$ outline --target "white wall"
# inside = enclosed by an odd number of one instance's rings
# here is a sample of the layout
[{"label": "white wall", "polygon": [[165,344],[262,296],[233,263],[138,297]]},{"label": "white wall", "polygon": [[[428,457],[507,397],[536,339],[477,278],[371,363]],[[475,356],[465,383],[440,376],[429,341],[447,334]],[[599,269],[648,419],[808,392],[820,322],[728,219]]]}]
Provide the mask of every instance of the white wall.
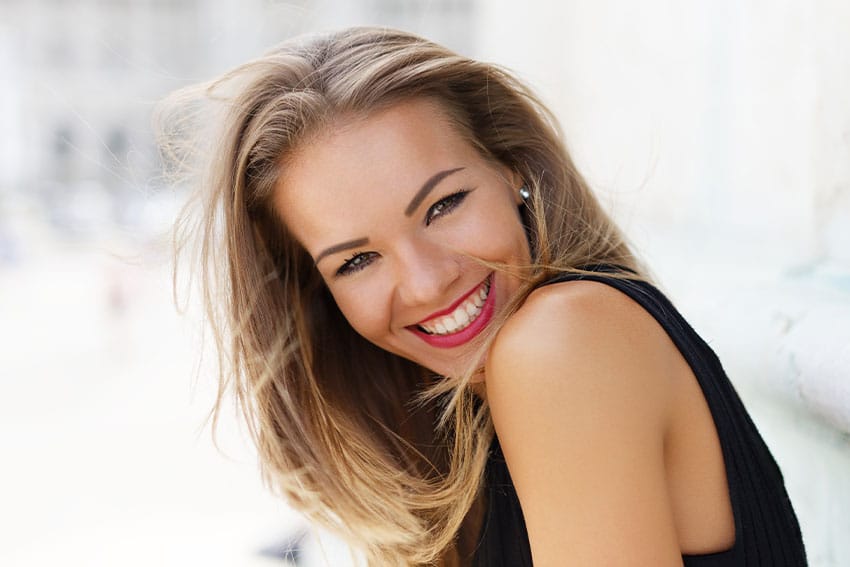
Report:
[{"label": "white wall", "polygon": [[745,2],[681,3],[670,0],[636,3],[613,0],[561,3],[533,0],[520,12],[508,2],[481,2],[480,56],[514,67],[536,85],[560,116],[577,158],[595,185],[613,196],[622,215],[638,215],[654,222],[709,226],[714,230],[734,231],[757,243],[760,253],[774,252],[791,265],[830,253],[847,261],[844,243],[850,243],[850,227],[838,221],[836,205],[847,207],[850,160],[848,53],[845,36],[850,26],[850,6],[842,2]]},{"label": "white wall", "polygon": [[20,118],[21,98],[21,93],[14,87],[20,79],[21,69],[16,63],[13,56],[13,44],[10,26],[4,22],[0,22],[0,70],[4,70],[0,80],[0,115],[4,118],[0,127],[0,200],[5,192],[20,175],[23,153],[20,143],[22,126]]}]

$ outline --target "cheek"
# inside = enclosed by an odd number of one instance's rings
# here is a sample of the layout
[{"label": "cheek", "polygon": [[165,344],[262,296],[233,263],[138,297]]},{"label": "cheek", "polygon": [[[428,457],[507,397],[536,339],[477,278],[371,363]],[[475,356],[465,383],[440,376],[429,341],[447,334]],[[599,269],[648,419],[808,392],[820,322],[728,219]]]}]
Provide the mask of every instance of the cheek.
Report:
[{"label": "cheek", "polygon": [[377,304],[374,297],[361,297],[362,294],[341,294],[334,294],[334,298],[341,312],[353,329],[366,339],[375,344],[384,348],[386,330],[389,326],[387,312]]},{"label": "cheek", "polygon": [[471,249],[481,257],[488,260],[499,261],[525,262],[529,260],[528,242],[519,214],[510,207],[498,207],[476,216],[474,221],[463,227],[465,241]]}]

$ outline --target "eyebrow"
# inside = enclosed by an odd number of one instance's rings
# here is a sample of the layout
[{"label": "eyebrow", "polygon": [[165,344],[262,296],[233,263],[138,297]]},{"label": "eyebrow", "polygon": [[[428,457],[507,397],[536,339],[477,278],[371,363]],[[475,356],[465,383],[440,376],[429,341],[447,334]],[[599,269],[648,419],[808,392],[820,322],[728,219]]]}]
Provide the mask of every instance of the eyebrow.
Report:
[{"label": "eyebrow", "polygon": [[[456,168],[440,171],[429,178],[416,193],[408,205],[404,212],[405,216],[411,216],[432,190],[445,178],[452,174],[464,169],[464,167],[458,167]],[[346,250],[363,246],[369,243],[369,239],[365,237],[341,243],[330,247],[320,252],[314,261],[315,266],[326,256]]]},{"label": "eyebrow", "polygon": [[428,195],[443,179],[456,172],[464,169],[464,167],[459,167],[457,168],[451,169],[438,172],[427,180],[415,195],[407,207],[404,212],[405,216],[410,217]]},{"label": "eyebrow", "polygon": [[363,246],[369,243],[369,238],[361,238],[344,242],[330,247],[322,251],[315,259],[314,264],[318,264],[320,260],[324,258],[325,256],[353,248]]}]

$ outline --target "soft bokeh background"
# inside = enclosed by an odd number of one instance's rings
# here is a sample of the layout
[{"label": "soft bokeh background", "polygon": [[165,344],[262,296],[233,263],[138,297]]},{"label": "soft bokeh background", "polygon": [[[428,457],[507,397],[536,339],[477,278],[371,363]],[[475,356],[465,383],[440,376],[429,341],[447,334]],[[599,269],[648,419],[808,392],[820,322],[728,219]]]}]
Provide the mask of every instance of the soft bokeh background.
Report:
[{"label": "soft bokeh background", "polygon": [[204,420],[213,398],[213,378],[198,356],[200,339],[196,310],[179,318],[171,301],[168,227],[183,195],[162,183],[149,121],[154,102],[178,86],[209,77],[296,33],[359,24],[381,24],[411,29],[470,55],[509,66],[530,82],[559,115],[576,161],[655,270],[661,285],[720,355],[785,473],[813,566],[850,566],[850,256],[850,4],[842,0],[597,1],[415,0],[289,1],[241,0],[0,0],[0,463],[0,565],[285,565],[285,549],[299,547],[301,565],[346,565],[343,547],[324,534],[304,530],[303,521],[261,486],[253,450],[231,414],[224,417],[218,453]]}]

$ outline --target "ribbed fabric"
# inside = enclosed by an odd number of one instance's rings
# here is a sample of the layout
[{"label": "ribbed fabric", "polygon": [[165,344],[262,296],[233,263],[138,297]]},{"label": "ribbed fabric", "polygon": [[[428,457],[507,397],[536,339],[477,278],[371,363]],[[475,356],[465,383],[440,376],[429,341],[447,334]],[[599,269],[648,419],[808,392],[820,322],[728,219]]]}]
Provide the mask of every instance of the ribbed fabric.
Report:
[{"label": "ribbed fabric", "polygon": [[[563,274],[543,284],[583,279],[605,283],[626,294],[650,313],[666,331],[691,367],[705,396],[717,429],[724,458],[736,531],[736,543],[727,551],[703,555],[683,555],[684,567],[796,567],[808,565],[798,522],[785,488],[781,472],[714,353],[659,290],[645,282],[613,278],[600,274]],[[494,439],[486,473],[488,507],[474,564],[483,567],[526,567],[532,565],[530,547],[522,512],[498,440]],[[608,266],[593,269],[598,272],[611,271]]]}]

